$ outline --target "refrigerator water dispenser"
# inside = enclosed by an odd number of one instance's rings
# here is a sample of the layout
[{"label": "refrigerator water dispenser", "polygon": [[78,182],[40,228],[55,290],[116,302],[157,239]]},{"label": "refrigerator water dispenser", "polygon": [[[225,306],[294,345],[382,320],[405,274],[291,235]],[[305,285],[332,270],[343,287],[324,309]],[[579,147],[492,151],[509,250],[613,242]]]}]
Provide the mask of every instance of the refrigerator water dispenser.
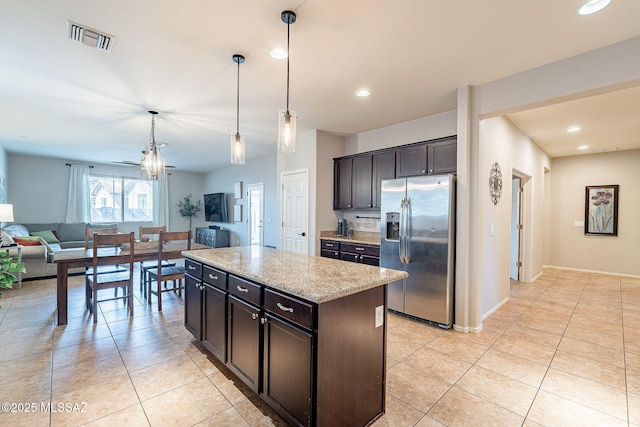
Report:
[{"label": "refrigerator water dispenser", "polygon": [[386,237],[385,235],[386,240],[399,241],[400,233],[400,213],[396,212],[387,212],[386,215]]}]

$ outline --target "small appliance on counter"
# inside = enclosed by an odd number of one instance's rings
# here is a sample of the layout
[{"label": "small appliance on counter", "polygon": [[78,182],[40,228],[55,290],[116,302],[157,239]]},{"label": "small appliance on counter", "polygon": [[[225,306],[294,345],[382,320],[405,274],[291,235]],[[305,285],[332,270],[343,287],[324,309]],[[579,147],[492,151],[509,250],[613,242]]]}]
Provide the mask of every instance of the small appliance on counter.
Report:
[{"label": "small appliance on counter", "polygon": [[338,219],[337,236],[344,236],[345,220],[341,218]]}]

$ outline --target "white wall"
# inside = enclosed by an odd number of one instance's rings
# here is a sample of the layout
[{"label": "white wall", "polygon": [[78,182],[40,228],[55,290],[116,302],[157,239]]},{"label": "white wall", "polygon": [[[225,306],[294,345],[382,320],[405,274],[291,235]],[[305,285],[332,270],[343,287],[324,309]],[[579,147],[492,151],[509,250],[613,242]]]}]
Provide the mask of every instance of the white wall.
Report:
[{"label": "white wall", "polygon": [[[277,202],[275,202],[277,191],[276,168],[276,155],[248,162],[244,165],[230,166],[207,173],[204,182],[204,190],[197,197],[202,198],[203,194],[208,193],[224,192],[227,196],[227,203],[229,211],[229,223],[212,223],[201,220],[198,226],[204,227],[211,225],[217,225],[230,230],[230,246],[248,245],[246,217],[247,213],[246,184],[264,183],[264,222],[263,226],[264,236],[264,245],[276,246],[280,228],[279,226]],[[233,204],[242,205],[242,222],[233,223]],[[243,187],[243,198],[235,200],[233,196],[234,188],[234,182],[242,181]]]},{"label": "white wall", "polygon": [[[549,231],[551,242],[549,263],[554,266],[574,268],[587,270],[640,276],[640,222],[637,217],[640,210],[640,192],[638,188],[640,181],[640,150],[625,151],[555,158],[551,163],[552,192],[549,206],[550,226]],[[597,236],[584,234],[584,227],[574,225],[575,221],[585,221],[585,187],[593,185],[619,185],[619,211],[618,236]]]},{"label": "white wall", "polygon": [[[523,270],[523,281],[528,281],[542,270],[544,191],[544,170],[550,163],[548,156],[510,121],[503,117],[498,117],[480,121],[480,182],[487,185],[480,185],[478,194],[481,208],[478,213],[479,232],[482,244],[480,252],[476,254],[481,267],[479,285],[482,290],[481,314],[483,318],[509,299],[510,291],[509,265],[510,257],[512,175],[516,173],[530,178],[524,184],[525,190],[523,197],[523,213],[530,212],[528,216],[523,214],[523,259],[527,268]],[[502,195],[497,205],[492,202],[488,185],[491,168],[496,161],[500,166],[503,180]]]},{"label": "white wall", "polygon": [[[67,160],[9,153],[8,158],[9,201],[14,204],[14,214],[15,222],[34,223],[61,222],[65,221],[68,192],[68,184],[70,169],[66,164]],[[178,200],[190,193],[196,196],[203,194],[204,175],[200,173],[185,172],[173,170],[168,178],[169,188],[169,201],[170,205],[168,226],[169,230],[188,229],[188,219],[180,217],[177,211]],[[129,177],[140,177],[140,170],[134,167],[94,163],[91,173],[106,175]],[[138,231],[138,223],[127,223],[123,231]]]}]

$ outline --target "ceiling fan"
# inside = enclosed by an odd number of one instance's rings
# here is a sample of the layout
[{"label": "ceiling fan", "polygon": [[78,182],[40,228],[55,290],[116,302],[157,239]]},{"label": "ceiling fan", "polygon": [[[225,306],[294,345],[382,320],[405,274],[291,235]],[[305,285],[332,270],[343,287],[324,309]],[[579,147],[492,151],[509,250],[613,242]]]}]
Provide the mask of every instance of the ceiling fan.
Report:
[{"label": "ceiling fan", "polygon": [[[129,161],[125,160],[123,161],[113,161],[110,163],[115,164],[116,164],[128,166],[132,166],[141,167],[141,163],[139,162]],[[165,168],[175,168],[175,166],[169,165],[165,165]]]}]

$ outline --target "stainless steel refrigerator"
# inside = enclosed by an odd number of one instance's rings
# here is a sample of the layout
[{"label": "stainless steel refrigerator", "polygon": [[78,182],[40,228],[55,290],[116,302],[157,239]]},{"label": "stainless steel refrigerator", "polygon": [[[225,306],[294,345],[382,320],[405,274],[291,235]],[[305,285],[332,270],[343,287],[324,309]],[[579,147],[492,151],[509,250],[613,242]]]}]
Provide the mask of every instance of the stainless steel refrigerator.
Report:
[{"label": "stainless steel refrigerator", "polygon": [[453,323],[455,202],[455,175],[434,175],[430,176],[395,179],[382,181],[380,266],[407,271],[409,275],[407,279],[390,283],[388,287],[388,305],[389,309],[432,322],[448,329]]}]

